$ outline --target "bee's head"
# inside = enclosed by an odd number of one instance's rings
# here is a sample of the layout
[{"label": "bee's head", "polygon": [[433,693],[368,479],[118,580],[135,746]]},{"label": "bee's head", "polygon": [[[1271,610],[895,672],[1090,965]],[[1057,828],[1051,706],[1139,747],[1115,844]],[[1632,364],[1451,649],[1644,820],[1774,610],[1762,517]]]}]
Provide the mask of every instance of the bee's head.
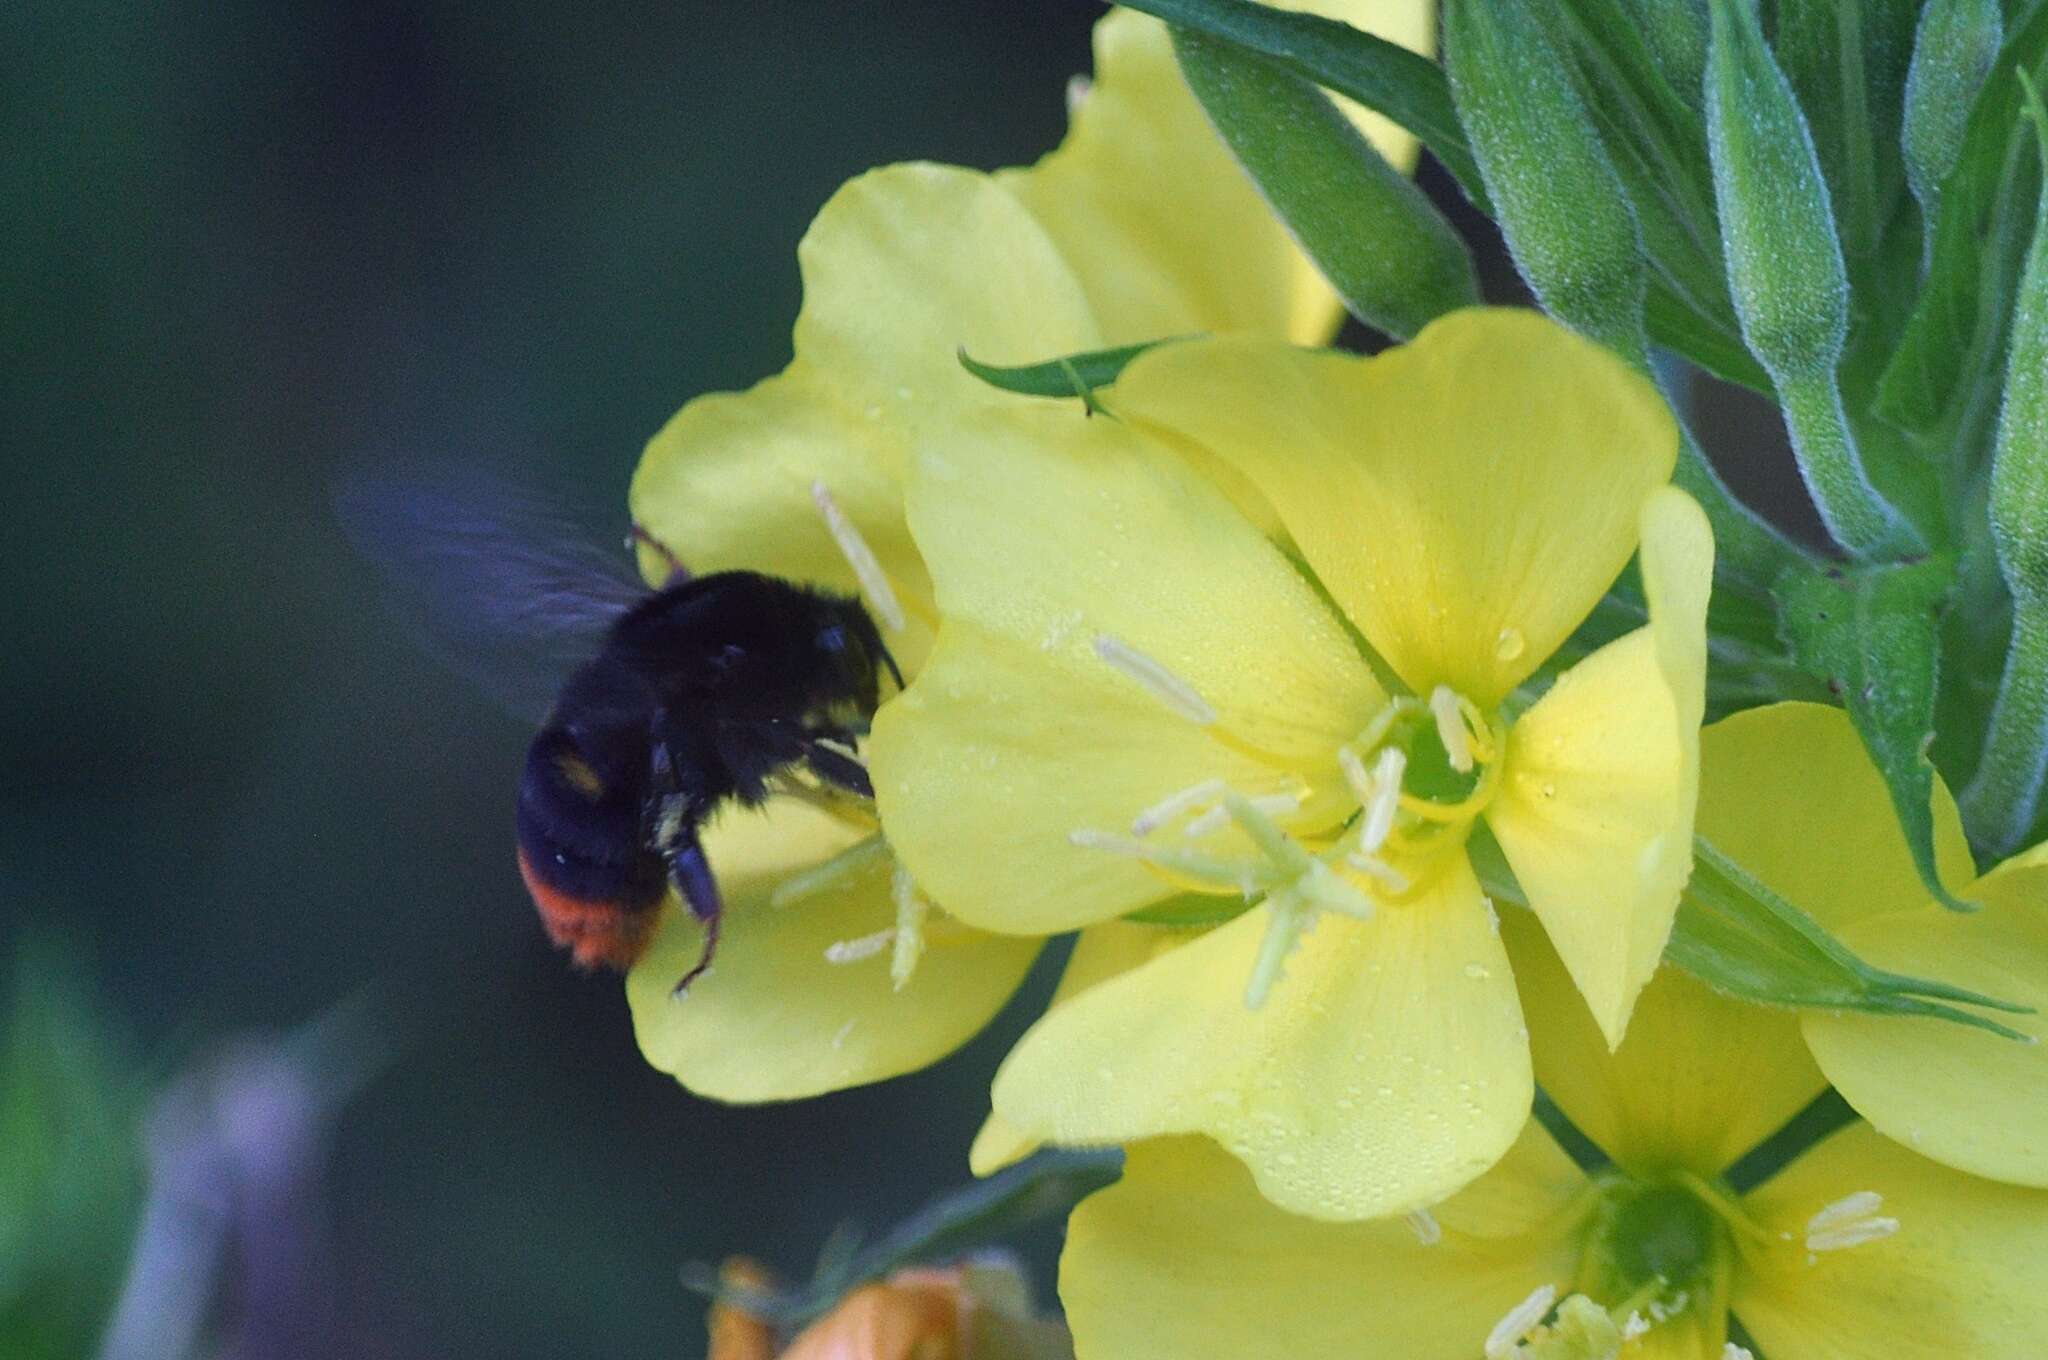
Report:
[{"label": "bee's head", "polygon": [[854,597],[835,597],[826,602],[814,635],[814,644],[822,654],[841,694],[857,703],[864,714],[872,714],[879,702],[879,673],[885,667],[899,691],[905,684],[896,662],[867,611]]}]

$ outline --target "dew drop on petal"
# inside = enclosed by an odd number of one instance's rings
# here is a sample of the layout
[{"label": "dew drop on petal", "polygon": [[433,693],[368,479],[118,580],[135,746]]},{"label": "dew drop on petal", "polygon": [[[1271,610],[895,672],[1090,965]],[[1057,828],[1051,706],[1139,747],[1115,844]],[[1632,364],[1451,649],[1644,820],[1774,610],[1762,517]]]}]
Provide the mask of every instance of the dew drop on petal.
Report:
[{"label": "dew drop on petal", "polygon": [[1503,662],[1512,662],[1521,656],[1526,649],[1526,641],[1520,629],[1509,626],[1501,629],[1496,640],[1495,653],[1497,659]]}]

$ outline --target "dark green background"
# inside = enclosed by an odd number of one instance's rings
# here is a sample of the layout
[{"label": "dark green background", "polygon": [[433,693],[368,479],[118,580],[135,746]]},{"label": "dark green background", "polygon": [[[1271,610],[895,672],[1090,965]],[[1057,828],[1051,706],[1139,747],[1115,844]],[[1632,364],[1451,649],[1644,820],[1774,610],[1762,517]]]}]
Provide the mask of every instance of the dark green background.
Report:
[{"label": "dark green background", "polygon": [[1031,161],[1060,137],[1065,78],[1085,68],[1094,4],[788,3],[314,5],[227,0],[89,5],[33,0],[0,7],[0,298],[5,590],[0,590],[0,926],[58,948],[150,1080],[200,1060],[223,1036],[301,1023],[372,981],[399,1056],[341,1118],[316,1214],[332,1235],[337,1356],[686,1357],[701,1350],[700,1305],[677,1286],[678,1263],[746,1248],[797,1271],[837,1220],[880,1226],[960,1177],[989,1073],[1022,1013],[935,1072],[791,1108],[735,1111],[696,1101],[639,1061],[616,980],[575,976],[545,946],[512,867],[509,805],[526,731],[423,658],[377,608],[372,572],[346,548],[329,517],[330,486],[350,469],[408,460],[482,464],[617,513],[643,440],[693,393],[746,385],[783,365],[799,293],[792,249],[813,211],[843,179],[889,160],[928,158],[985,167]]}]

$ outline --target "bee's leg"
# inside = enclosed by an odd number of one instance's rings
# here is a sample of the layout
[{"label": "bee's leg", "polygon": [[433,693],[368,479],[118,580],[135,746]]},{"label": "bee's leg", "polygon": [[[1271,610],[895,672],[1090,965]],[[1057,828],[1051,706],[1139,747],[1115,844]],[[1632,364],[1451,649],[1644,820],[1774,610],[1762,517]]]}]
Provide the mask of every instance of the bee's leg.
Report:
[{"label": "bee's leg", "polygon": [[664,850],[670,881],[692,913],[706,927],[700,958],[675,985],[672,995],[681,996],[694,981],[709,969],[714,959],[720,938],[723,909],[722,899],[695,830],[691,829],[682,833],[674,847]]},{"label": "bee's leg", "polygon": [[664,559],[669,569],[669,574],[662,584],[662,588],[678,585],[690,580],[691,574],[672,550],[635,521],[631,523],[629,544],[637,543],[651,548]]},{"label": "bee's leg", "polygon": [[859,760],[835,747],[813,740],[806,747],[805,756],[806,764],[819,778],[832,785],[844,789],[861,797],[872,799],[874,795],[868,771]]}]

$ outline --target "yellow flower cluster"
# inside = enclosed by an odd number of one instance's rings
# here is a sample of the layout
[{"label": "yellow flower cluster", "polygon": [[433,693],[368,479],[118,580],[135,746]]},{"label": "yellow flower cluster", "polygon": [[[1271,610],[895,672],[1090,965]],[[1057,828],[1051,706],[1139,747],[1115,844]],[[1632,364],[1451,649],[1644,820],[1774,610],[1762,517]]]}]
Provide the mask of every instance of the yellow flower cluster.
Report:
[{"label": "yellow flower cluster", "polygon": [[[1329,338],[1336,306],[1208,129],[1154,21],[1119,12],[1104,20],[1068,142],[1034,168],[988,175],[929,164],[875,170],[834,195],[799,248],[806,290],[789,369],[748,392],[694,400],[654,440],[631,490],[635,521],[706,571],[745,567],[867,594],[911,683],[879,711],[867,747],[874,807],[787,802],[723,818],[706,840],[731,908],[717,967],[678,1000],[670,987],[699,949],[698,925],[674,909],[628,985],[644,1052],[694,1091],[731,1102],[797,1098],[915,1070],[958,1047],[1006,1003],[1050,936],[1079,932],[1053,1004],[1004,1062],[974,1162],[987,1172],[1041,1143],[1126,1146],[1126,1176],[1075,1214],[1060,1283],[1081,1356],[1720,1356],[1734,1318],[1772,1358],[2036,1355],[2048,1261],[2048,1072],[2041,1048],[1928,1020],[1775,1012],[1725,999],[1660,964],[1700,832],[1868,959],[2048,1009],[2048,854],[2024,855],[1965,889],[1984,910],[1962,919],[1927,904],[1878,778],[1839,711],[1779,704],[1702,728],[1713,546],[1701,511],[1670,483],[1679,436],[1656,390],[1604,350],[1527,311],[1461,311],[1376,358],[1299,347]],[[955,351],[1011,364],[1175,335],[1126,367],[1096,413],[998,392],[960,369]],[[1832,1083],[1865,1118],[1759,1180],[1744,1158]],[[1565,667],[1555,654],[1632,560],[1648,610],[1645,625]],[[1360,1],[1346,17],[1418,42],[1422,6]],[[1576,1163],[1531,1110],[1536,1088],[1606,1160]],[[1506,864],[1525,902],[1490,901],[1474,860]],[[1936,811],[1946,865],[1970,862],[1945,793]],[[1413,145],[1370,124],[1390,159]]]}]

